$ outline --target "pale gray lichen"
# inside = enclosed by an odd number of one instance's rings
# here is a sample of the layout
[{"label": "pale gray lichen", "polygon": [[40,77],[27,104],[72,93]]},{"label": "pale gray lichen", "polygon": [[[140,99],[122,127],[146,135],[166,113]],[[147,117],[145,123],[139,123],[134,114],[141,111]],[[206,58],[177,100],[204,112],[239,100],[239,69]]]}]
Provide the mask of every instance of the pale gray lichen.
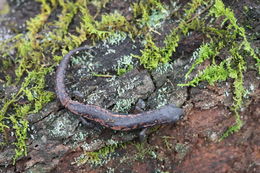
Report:
[{"label": "pale gray lichen", "polygon": [[117,68],[125,68],[129,66],[129,65],[133,65],[133,57],[130,55],[124,55],[124,56],[120,58],[117,62]]},{"label": "pale gray lichen", "polygon": [[159,89],[157,93],[157,98],[156,96],[155,101],[157,104],[155,108],[159,108],[167,104],[168,104],[167,93],[168,87],[163,87]]},{"label": "pale gray lichen", "polygon": [[134,65],[133,57],[130,55],[124,55],[124,56],[120,58],[117,62],[117,64],[112,68],[116,69],[117,73],[117,75],[122,75],[133,69]]},{"label": "pale gray lichen", "polygon": [[161,28],[161,26],[162,24],[169,15],[170,13],[166,10],[162,10],[160,11],[153,11],[150,17],[149,16],[149,21],[147,22],[148,26],[156,29],[157,28]]},{"label": "pale gray lichen", "polygon": [[73,135],[77,126],[79,122],[80,121],[76,119],[74,120],[70,119],[71,115],[70,117],[69,113],[64,113],[63,116],[61,116],[55,119],[52,123],[51,127],[49,128],[48,129],[50,135],[55,138],[67,138]]},{"label": "pale gray lichen", "polygon": [[167,74],[165,73],[170,73],[173,69],[173,65],[172,64],[168,62],[169,63],[160,64],[155,70],[155,72],[159,74],[160,75]]},{"label": "pale gray lichen", "polygon": [[138,77],[135,77],[131,79],[127,81],[126,81],[120,86],[117,88],[117,92],[119,97],[124,97],[125,95],[125,93],[126,91],[134,89],[136,86],[140,85],[141,82]]},{"label": "pale gray lichen", "polygon": [[71,148],[75,148],[79,146],[81,144],[79,143],[85,141],[87,136],[89,136],[93,135],[92,132],[93,134],[92,130],[88,130],[90,131],[82,132],[83,131],[78,131],[73,135],[71,139],[72,143]]},{"label": "pale gray lichen", "polygon": [[108,167],[106,173],[115,173],[115,168]]},{"label": "pale gray lichen", "polygon": [[99,90],[95,92],[94,92],[89,95],[88,96],[85,100],[84,98],[84,102],[86,102],[88,104],[95,104],[97,101],[98,100],[100,99],[100,95],[106,96],[106,91],[104,90]]},{"label": "pale gray lichen", "polygon": [[152,158],[157,159],[157,153],[155,151],[151,151],[150,154]]},{"label": "pale gray lichen", "polygon": [[91,141],[91,143],[85,143],[82,145],[81,146],[82,149],[86,152],[94,151],[100,148],[100,146],[105,142],[99,139],[98,139],[96,140]]},{"label": "pale gray lichen", "polygon": [[129,111],[130,110],[132,105],[135,101],[135,99],[131,98],[127,99],[119,99],[116,103],[112,110],[112,111],[117,112],[121,112],[125,113]]},{"label": "pale gray lichen", "polygon": [[113,54],[117,52],[116,51],[115,49],[107,49],[107,52],[103,55],[107,55],[113,53]]},{"label": "pale gray lichen", "polygon": [[103,45],[101,45],[107,47],[109,45],[118,45],[122,42],[127,38],[127,34],[124,32],[120,31],[116,31],[114,34],[110,35],[107,39],[103,41]]},{"label": "pale gray lichen", "polygon": [[[156,168],[155,173],[170,173],[167,171],[163,171],[159,169],[157,169]],[[163,166],[162,164],[161,166]]]},{"label": "pale gray lichen", "polygon": [[77,54],[72,57],[71,62],[72,65],[80,65],[83,67],[81,68],[77,71],[78,74],[82,74],[82,71],[87,72],[92,72],[96,69],[94,68],[97,68],[101,65],[98,63],[93,63],[93,59],[96,58],[90,53],[92,52],[86,51],[82,52],[81,51],[80,55],[77,55]]},{"label": "pale gray lichen", "polygon": [[112,139],[110,139],[106,141],[106,145],[109,145],[107,146],[112,145],[116,145],[116,146],[120,144],[120,142]]}]

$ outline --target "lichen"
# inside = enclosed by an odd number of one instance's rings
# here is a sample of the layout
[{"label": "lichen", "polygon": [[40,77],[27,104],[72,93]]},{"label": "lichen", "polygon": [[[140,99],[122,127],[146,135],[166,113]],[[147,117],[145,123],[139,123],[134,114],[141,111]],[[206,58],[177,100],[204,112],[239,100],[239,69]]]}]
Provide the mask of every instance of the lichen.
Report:
[{"label": "lichen", "polygon": [[159,108],[166,105],[167,103],[168,105],[167,93],[168,87],[164,87],[160,88],[157,92],[157,95],[154,101],[157,103],[156,106],[156,108]]},{"label": "lichen", "polygon": [[140,1],[136,3],[133,3],[132,6],[133,13],[135,20],[135,22],[139,28],[143,29],[156,28],[161,21],[163,20],[169,15],[167,10],[166,9],[165,5],[158,0],[149,0],[145,1]]},{"label": "lichen", "polygon": [[124,113],[129,111],[131,108],[131,107],[135,100],[132,98],[128,99],[119,99],[116,103],[112,110],[112,111],[116,112],[120,112]]},{"label": "lichen", "polygon": [[117,61],[117,68],[116,66],[117,71],[117,75],[119,75],[119,76],[124,74],[130,71],[134,68],[134,63],[131,55],[126,55],[124,56]]},{"label": "lichen", "polygon": [[77,120],[71,119],[69,113],[65,113],[64,115],[59,117],[53,121],[52,125],[48,128],[48,131],[51,137],[55,139],[64,139],[69,137],[73,135],[73,133],[77,127],[77,125],[79,122],[79,120]]}]

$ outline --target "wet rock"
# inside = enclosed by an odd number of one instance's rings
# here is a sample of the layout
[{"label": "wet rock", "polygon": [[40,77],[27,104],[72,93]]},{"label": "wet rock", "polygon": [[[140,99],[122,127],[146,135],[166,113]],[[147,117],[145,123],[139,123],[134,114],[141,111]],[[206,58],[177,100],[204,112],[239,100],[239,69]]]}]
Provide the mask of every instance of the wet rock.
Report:
[{"label": "wet rock", "polygon": [[69,89],[83,90],[79,93],[85,94],[83,101],[87,104],[94,104],[100,106],[104,108],[109,108],[111,107],[113,111],[120,112],[128,112],[136,102],[140,99],[146,99],[149,94],[153,92],[155,88],[153,84],[152,80],[148,72],[144,70],[140,71],[136,69],[134,69],[122,76],[109,78],[89,78],[90,82],[87,84],[91,86],[86,87],[84,80],[77,83]]},{"label": "wet rock", "polygon": [[[208,133],[208,131],[217,131],[219,132],[224,130],[223,127],[223,121],[226,119],[224,115],[229,116],[227,115],[231,116],[231,113],[227,110],[220,108],[216,108],[214,109],[201,111],[199,110],[195,110],[188,115],[187,115],[189,119],[189,125],[191,129],[195,132],[200,132],[201,135],[206,136],[211,136],[211,133]],[[219,123],[219,127],[217,126]]]},{"label": "wet rock", "polygon": [[10,98],[11,98],[11,97],[13,94],[18,92],[18,90],[17,86],[11,85],[9,86],[8,86],[4,88],[5,92],[5,97]]},{"label": "wet rock", "polygon": [[56,115],[52,115],[57,117],[48,128],[49,133],[51,137],[51,138],[60,139],[64,139],[68,138],[74,134],[76,128],[80,121],[78,120],[80,119],[76,119],[76,117],[71,116],[70,113],[66,112],[66,113],[61,112],[58,114],[62,114],[60,116]]},{"label": "wet rock", "polygon": [[[235,160],[240,160],[239,158],[246,156],[240,151],[236,148],[230,147],[225,147],[217,148],[214,146],[210,146],[202,149],[194,150],[189,158],[184,161],[183,164],[176,169],[176,172],[188,172],[192,173],[207,172],[211,173],[216,172],[224,173],[225,172],[233,172],[233,167],[232,162],[237,161]],[[245,168],[240,167],[240,171],[245,170]]]},{"label": "wet rock", "polygon": [[6,147],[4,151],[1,151],[0,158],[0,169],[1,171],[1,167],[7,167],[12,163],[14,154],[15,154],[14,149],[13,147]]},{"label": "wet rock", "polygon": [[218,105],[220,105],[231,106],[232,100],[233,95],[231,91],[231,87],[229,83],[227,82],[228,83],[223,83],[216,86],[209,86],[208,84],[204,83],[200,85],[197,87],[191,88],[190,93],[191,97],[192,96],[191,100],[196,108],[204,109],[208,109],[216,107]]},{"label": "wet rock", "polygon": [[27,117],[28,121],[32,124],[36,123],[40,121],[48,116],[52,113],[57,112],[59,108],[59,103],[57,102],[52,102],[50,103],[49,103],[44,107],[42,111],[36,114],[29,114]]}]

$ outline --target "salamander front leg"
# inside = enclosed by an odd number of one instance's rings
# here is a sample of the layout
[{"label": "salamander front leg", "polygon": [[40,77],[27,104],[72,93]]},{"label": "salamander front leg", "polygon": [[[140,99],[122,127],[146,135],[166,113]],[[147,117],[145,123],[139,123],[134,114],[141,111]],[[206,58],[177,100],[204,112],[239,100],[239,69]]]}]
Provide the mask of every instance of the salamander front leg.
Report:
[{"label": "salamander front leg", "polygon": [[146,141],[147,139],[148,133],[147,135],[148,129],[149,128],[144,128],[139,132],[139,136],[137,137],[139,137],[139,141],[142,142]]},{"label": "salamander front leg", "polygon": [[85,118],[81,116],[79,116],[80,118],[80,123],[85,126],[89,128],[95,128],[97,126],[96,123],[94,123],[89,120],[88,120]]}]

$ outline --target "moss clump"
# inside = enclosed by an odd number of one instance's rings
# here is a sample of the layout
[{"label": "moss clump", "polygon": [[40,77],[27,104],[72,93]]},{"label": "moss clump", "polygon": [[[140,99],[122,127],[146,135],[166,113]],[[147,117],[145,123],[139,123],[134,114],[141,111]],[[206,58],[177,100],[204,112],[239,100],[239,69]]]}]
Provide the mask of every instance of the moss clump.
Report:
[{"label": "moss clump", "polygon": [[[16,147],[15,152],[14,161],[21,156],[26,155],[27,150],[26,145],[28,122],[26,119],[26,115],[32,113],[36,113],[42,108],[45,103],[49,102],[53,98],[54,94],[48,91],[44,91],[45,85],[45,76],[50,72],[52,68],[48,67],[48,68],[41,66],[41,54],[36,50],[39,46],[37,42],[36,35],[40,30],[43,26],[51,12],[55,5],[53,4],[51,5],[45,0],[38,1],[42,4],[41,13],[32,19],[27,22],[27,28],[28,32],[25,34],[19,34],[13,38],[3,43],[4,47],[5,47],[13,42],[11,47],[6,51],[2,49],[0,53],[3,53],[5,57],[10,57],[9,51],[13,49],[17,49],[17,57],[20,57],[15,60],[17,62],[18,66],[15,71],[16,77],[16,82],[13,84],[17,84],[21,79],[23,75],[27,75],[24,79],[18,92],[12,95],[11,99],[7,98],[4,99],[3,106],[0,110],[0,132],[3,133],[6,128],[11,128],[14,130],[17,141],[13,143]],[[30,103],[24,106],[19,106],[16,102],[22,98],[26,98]],[[8,113],[6,112],[12,108],[14,113]],[[12,124],[7,124],[9,119]],[[56,3],[53,0],[52,3]],[[12,83],[11,79],[9,83]]]},{"label": "moss clump", "polygon": [[[181,86],[196,86],[199,82],[203,81],[207,81],[211,85],[219,81],[225,81],[229,78],[233,79],[234,96],[233,99],[234,101],[231,109],[235,113],[236,123],[232,126],[225,132],[221,138],[222,139],[226,137],[231,133],[239,131],[243,124],[239,114],[243,102],[243,98],[245,94],[245,90],[243,84],[243,73],[246,69],[246,65],[245,61],[243,57],[246,53],[254,58],[257,62],[256,66],[257,66],[259,70],[259,59],[254,52],[247,39],[244,28],[239,26],[233,12],[228,8],[226,8],[221,0],[216,0],[213,5],[209,12],[209,16],[214,17],[219,20],[222,18],[221,28],[225,24],[227,25],[225,34],[227,34],[226,38],[230,39],[225,41],[225,43],[219,40],[220,44],[216,44],[215,48],[209,50],[207,44],[202,45],[200,51],[198,58],[195,63],[190,70],[186,75],[188,78],[189,73],[193,70],[195,66],[205,61],[205,58],[212,60],[212,64],[199,73],[199,75],[192,80],[186,84]],[[221,51],[223,47],[228,48],[229,56],[218,64],[215,61],[215,56]],[[209,36],[212,40],[216,41],[220,35],[223,39],[222,30],[218,31],[215,27],[214,29],[211,28],[209,29],[219,34],[217,36]],[[242,37],[242,41],[237,41]]]},{"label": "moss clump", "polygon": [[107,145],[103,147],[102,148],[95,151],[90,152],[86,152],[76,159],[74,163],[75,163],[78,165],[82,165],[86,163],[88,163],[92,165],[93,166],[98,166],[102,165],[107,162],[108,162],[109,158],[110,157],[112,153],[114,153],[116,149],[120,148],[125,147],[128,142],[122,143],[116,141],[110,140],[108,142],[107,140]]},{"label": "moss clump", "polygon": [[[131,30],[130,26],[123,16],[118,13],[103,14],[101,21],[97,21],[88,11],[88,6],[89,2],[86,0],[67,1],[63,0],[38,0],[41,4],[41,10],[39,14],[27,21],[27,32],[15,36],[11,39],[1,42],[0,54],[5,58],[1,60],[5,66],[3,70],[14,64],[16,65],[15,74],[15,80],[10,77],[5,78],[8,85],[19,85],[19,91],[10,98],[5,98],[2,102],[2,107],[0,110],[0,133],[4,133],[6,128],[10,128],[14,131],[17,141],[13,143],[16,147],[16,154],[14,157],[14,161],[21,156],[26,155],[26,145],[28,122],[25,117],[31,113],[37,113],[47,103],[53,99],[54,93],[47,91],[45,81],[46,76],[54,70],[54,68],[68,51],[80,46],[85,40],[90,39],[94,42],[104,39],[111,35],[115,34],[117,30]],[[76,28],[74,33],[69,30],[73,19],[77,14],[80,19],[80,23]],[[59,8],[61,10],[56,19],[50,18],[54,10]],[[25,106],[18,105],[17,102],[20,99],[26,99],[29,104]],[[16,53],[16,58],[10,61],[13,49]],[[11,121],[11,125],[7,123]]]},{"label": "moss clump", "polygon": [[146,42],[144,50],[141,50],[142,55],[141,56],[135,55],[132,56],[135,57],[139,59],[141,64],[144,65],[145,68],[149,69],[153,69],[158,67],[159,63],[165,63],[169,62],[173,52],[174,52],[176,47],[178,46],[179,36],[177,35],[173,32],[166,38],[165,43],[166,44],[164,48],[157,47],[152,39],[151,35],[147,35],[146,40]]},{"label": "moss clump", "polygon": [[[156,68],[161,63],[166,63],[170,61],[171,57],[175,50],[181,37],[185,36],[192,30],[197,30],[204,33],[210,41],[201,45],[198,51],[193,54],[197,59],[185,76],[187,80],[192,71],[199,65],[208,60],[210,61],[210,65],[200,72],[189,82],[185,84],[180,84],[180,86],[197,86],[201,81],[206,81],[211,85],[212,85],[220,81],[225,81],[230,78],[233,79],[233,83],[234,93],[232,109],[235,115],[236,119],[235,125],[231,127],[223,134],[222,139],[230,134],[239,130],[243,124],[239,114],[243,102],[243,98],[245,94],[245,90],[243,84],[243,74],[246,69],[246,64],[243,56],[248,55],[252,57],[256,60],[256,66],[260,73],[260,61],[247,39],[244,28],[238,25],[234,13],[230,9],[225,7],[224,3],[220,0],[214,0],[210,1],[202,0],[194,0],[187,4],[187,6],[183,19],[176,28],[173,28],[171,33],[164,39],[165,47],[157,47],[152,37],[149,33],[146,37],[146,44],[141,56],[133,56],[138,58],[145,68],[150,69]],[[220,52],[224,51],[224,47],[227,50],[229,55],[220,62],[216,62],[215,57],[219,55]],[[205,19],[210,17],[212,21],[220,20],[221,24],[218,26],[213,26],[210,24],[205,25]],[[204,12],[208,12],[205,18],[199,18]]]},{"label": "moss clump", "polygon": [[[51,69],[42,69],[37,72],[35,71],[29,72],[27,77],[23,83],[17,94],[13,95],[11,99],[7,100],[3,106],[0,111],[0,128],[1,132],[4,132],[5,128],[10,128],[10,125],[6,124],[6,120],[10,120],[12,125],[11,127],[14,129],[17,141],[13,143],[16,147],[14,161],[21,156],[26,155],[27,151],[26,145],[28,122],[26,119],[26,115],[36,113],[41,110],[44,105],[49,102],[54,98],[54,93],[47,91],[42,92],[45,87],[45,76],[49,73]],[[16,103],[20,98],[26,98],[31,103],[21,106]],[[14,109],[14,113],[6,116],[8,110],[11,105]]]},{"label": "moss clump", "polygon": [[[185,76],[187,79],[190,74],[195,68],[197,66],[201,64],[206,60],[210,58],[215,58],[218,54],[219,52],[218,51],[214,49],[214,43],[208,43],[201,45],[201,46],[198,50],[198,52],[194,52],[193,54],[196,59],[194,64],[192,64],[191,68],[189,70],[186,74]],[[212,84],[212,82],[209,83]],[[195,86],[194,84],[193,86]]]},{"label": "moss clump", "polygon": [[[170,33],[171,34],[168,34],[164,40],[164,45],[163,47],[159,47],[155,44],[151,35],[152,34],[147,34],[145,40],[146,42],[144,50],[141,50],[142,55],[141,56],[135,55],[133,56],[140,60],[141,64],[143,64],[145,68],[149,69],[153,69],[157,68],[159,64],[164,63],[162,64],[169,62],[171,59],[173,53],[175,52],[181,37],[184,33],[185,36],[187,34],[189,29],[196,29],[200,27],[200,24],[198,20],[195,20],[199,17],[197,16],[192,17],[198,8],[204,5],[208,4],[202,0],[195,0],[190,3],[188,3],[187,7],[184,9],[185,13],[184,17],[183,15],[183,20],[179,23],[178,27],[172,29]],[[159,9],[165,9],[161,3],[160,5],[158,5]]]},{"label": "moss clump", "polygon": [[156,158],[156,156],[154,155],[156,155],[153,150],[154,150],[154,148],[150,146],[146,146],[145,143],[134,143],[135,148],[136,147],[137,152],[136,156],[135,154],[133,160],[144,160],[147,155],[151,155],[151,156]]}]

